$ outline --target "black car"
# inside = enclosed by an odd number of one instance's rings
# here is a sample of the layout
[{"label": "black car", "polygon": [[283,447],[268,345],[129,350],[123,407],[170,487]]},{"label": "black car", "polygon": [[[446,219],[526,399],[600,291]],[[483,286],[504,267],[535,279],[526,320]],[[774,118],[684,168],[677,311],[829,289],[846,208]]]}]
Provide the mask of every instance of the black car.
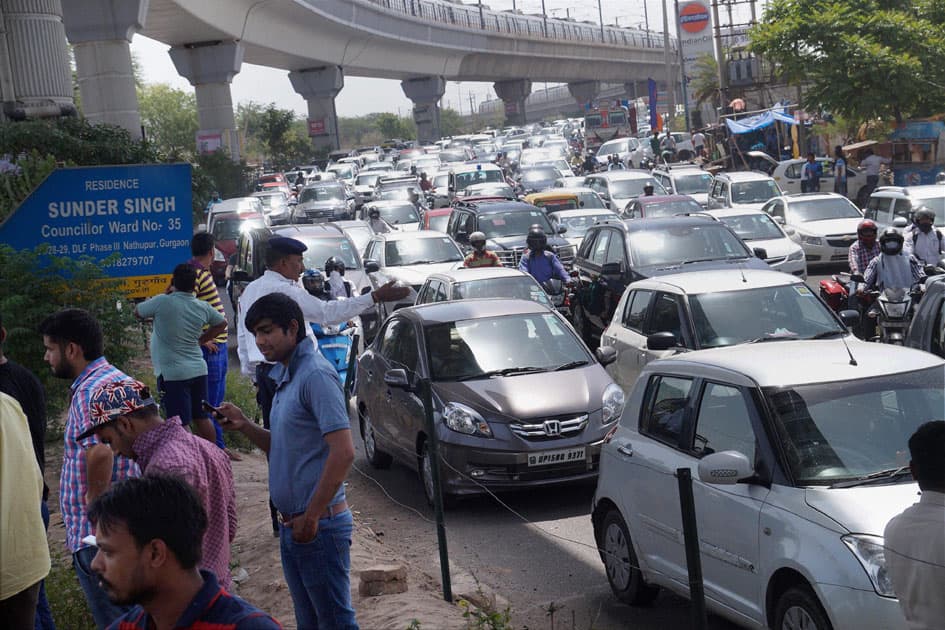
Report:
[{"label": "black car", "polygon": [[[306,269],[318,269],[324,272],[324,262],[332,256],[342,259],[346,267],[345,279],[353,283],[356,293],[368,292],[372,288],[357,247],[341,228],[330,223],[316,225],[268,227],[260,227],[242,232],[237,243],[236,260],[231,277],[234,308],[247,284],[263,275],[266,269],[265,260],[269,239],[274,236],[290,237],[302,241],[309,248],[303,255],[303,261]],[[369,340],[373,338],[379,323],[376,308],[361,314],[364,339]]]},{"label": "black car", "polygon": [[572,306],[572,320],[575,328],[589,346],[596,347],[601,334],[609,323],[626,286],[632,282],[650,277],[681,272],[744,267],[758,269],[770,269],[764,261],[767,252],[758,248],[751,250],[726,224],[706,216],[675,216],[667,218],[621,220],[617,219],[600,221],[586,232],[574,262],[574,268],[579,274],[579,285]]},{"label": "black car", "polygon": [[469,235],[477,231],[483,232],[487,239],[487,249],[495,252],[504,266],[516,268],[526,247],[526,238],[529,228],[536,224],[543,228],[548,237],[548,245],[558,256],[564,266],[569,269],[574,259],[575,247],[562,237],[563,229],[555,229],[542,209],[528,203],[505,200],[455,201],[447,226],[446,231],[467,253],[471,250],[468,240]]},{"label": "black car", "polygon": [[298,197],[298,201],[293,210],[291,219],[293,223],[308,223],[352,219],[354,211],[355,200],[353,195],[349,194],[348,190],[342,182],[329,180],[312,184],[303,188]]}]

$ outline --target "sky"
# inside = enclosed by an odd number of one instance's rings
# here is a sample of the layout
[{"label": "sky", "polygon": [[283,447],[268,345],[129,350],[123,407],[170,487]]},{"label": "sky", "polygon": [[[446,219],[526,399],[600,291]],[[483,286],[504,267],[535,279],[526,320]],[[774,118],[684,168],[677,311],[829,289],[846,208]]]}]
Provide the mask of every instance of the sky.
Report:
[{"label": "sky", "polygon": [[[389,112],[405,116],[409,116],[413,105],[403,94],[398,80],[345,76],[345,85],[335,102],[339,116],[359,116],[374,112]],[[265,104],[272,102],[278,107],[293,110],[303,117],[307,115],[307,108],[303,98],[294,92],[290,84],[287,71],[244,63],[240,72],[233,80],[231,90],[234,104],[253,101]],[[178,89],[188,90],[192,89],[188,82],[177,74],[168,54],[168,46],[136,34],[130,46],[148,83],[167,83]],[[643,28],[647,18],[651,30],[662,30],[661,0],[637,0],[632,4],[625,0],[599,0],[605,24]],[[476,108],[485,99],[497,98],[491,83],[464,82],[448,82],[442,105],[464,113],[469,113],[471,103]],[[598,2],[594,0],[543,0],[548,16],[571,18],[598,22]],[[483,3],[496,10],[518,9],[526,13],[541,13],[542,0],[488,0]],[[470,0],[464,0],[466,4],[477,4]]]}]

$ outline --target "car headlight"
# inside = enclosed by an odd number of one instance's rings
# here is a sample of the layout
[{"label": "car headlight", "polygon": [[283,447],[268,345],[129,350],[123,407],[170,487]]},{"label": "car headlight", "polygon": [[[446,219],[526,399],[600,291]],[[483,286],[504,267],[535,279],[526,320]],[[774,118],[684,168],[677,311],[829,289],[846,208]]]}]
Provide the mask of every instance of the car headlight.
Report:
[{"label": "car headlight", "polygon": [[469,435],[477,435],[485,437],[492,437],[491,429],[486,421],[482,418],[480,414],[471,408],[460,403],[449,402],[442,413],[443,420],[447,427],[454,431]]},{"label": "car headlight", "polygon": [[819,246],[824,245],[824,241],[823,237],[817,236],[803,235],[803,233],[800,237],[802,243],[810,245]]},{"label": "car headlight", "polygon": [[622,413],[625,402],[625,397],[623,391],[618,385],[611,383],[605,389],[602,398],[602,424],[606,425],[618,419]]},{"label": "car headlight", "polygon": [[787,260],[790,261],[800,261],[805,259],[805,255],[802,249],[798,249],[800,250],[795,251],[788,255]]},{"label": "car headlight", "polygon": [[859,534],[843,535],[842,540],[854,554],[866,572],[877,594],[886,597],[896,597],[891,579],[887,571],[883,537]]}]

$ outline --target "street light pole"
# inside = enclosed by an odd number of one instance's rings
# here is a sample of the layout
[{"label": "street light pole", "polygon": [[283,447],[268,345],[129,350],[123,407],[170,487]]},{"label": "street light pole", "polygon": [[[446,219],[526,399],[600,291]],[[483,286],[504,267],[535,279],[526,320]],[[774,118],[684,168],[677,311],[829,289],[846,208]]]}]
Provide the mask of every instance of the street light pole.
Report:
[{"label": "street light pole", "polygon": [[483,10],[482,0],[478,0],[478,4],[480,21],[481,29],[484,30],[485,26]]},{"label": "street light pole", "polygon": [[662,4],[663,14],[664,46],[664,58],[666,69],[666,80],[668,91],[670,96],[668,116],[670,122],[675,117],[676,99],[676,91],[675,82],[672,73],[672,69],[669,38],[669,25],[667,4],[668,0],[663,0]]},{"label": "street light pole", "polygon": [[605,43],[605,34],[603,20],[602,11],[601,0],[597,0],[598,7],[599,13],[599,18],[601,34],[602,43]]},{"label": "street light pole", "polygon": [[548,35],[547,28],[547,16],[545,6],[545,0],[541,0],[542,11],[543,23],[543,34],[546,39]]}]

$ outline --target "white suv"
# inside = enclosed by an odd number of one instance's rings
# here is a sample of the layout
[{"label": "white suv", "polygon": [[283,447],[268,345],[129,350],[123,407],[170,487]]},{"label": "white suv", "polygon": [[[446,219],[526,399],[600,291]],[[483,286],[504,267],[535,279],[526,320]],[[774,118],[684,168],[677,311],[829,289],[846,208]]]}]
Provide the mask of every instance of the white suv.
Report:
[{"label": "white suv", "polygon": [[660,587],[688,596],[688,576],[676,470],[690,469],[707,607],[712,612],[747,627],[814,630],[907,629],[886,568],[883,532],[890,519],[917,500],[918,488],[909,474],[907,440],[922,423],[940,418],[945,404],[945,364],[940,357],[917,350],[850,340],[828,339],[750,344],[691,353],[649,363],[636,383],[618,424],[603,446],[592,514],[595,537],[611,588],[618,599],[632,605],[652,602]]},{"label": "white suv", "polygon": [[707,206],[709,210],[726,208],[758,210],[771,198],[779,196],[783,193],[777,183],[769,176],[759,172],[750,171],[746,172],[729,172],[716,175],[709,191]]},{"label": "white suv", "polygon": [[896,217],[902,217],[911,223],[913,212],[921,206],[925,206],[935,212],[935,219],[934,226],[940,228],[945,226],[945,185],[939,184],[906,187],[892,186],[877,187],[871,194],[864,210],[865,217],[873,220],[881,226],[892,226]]}]

